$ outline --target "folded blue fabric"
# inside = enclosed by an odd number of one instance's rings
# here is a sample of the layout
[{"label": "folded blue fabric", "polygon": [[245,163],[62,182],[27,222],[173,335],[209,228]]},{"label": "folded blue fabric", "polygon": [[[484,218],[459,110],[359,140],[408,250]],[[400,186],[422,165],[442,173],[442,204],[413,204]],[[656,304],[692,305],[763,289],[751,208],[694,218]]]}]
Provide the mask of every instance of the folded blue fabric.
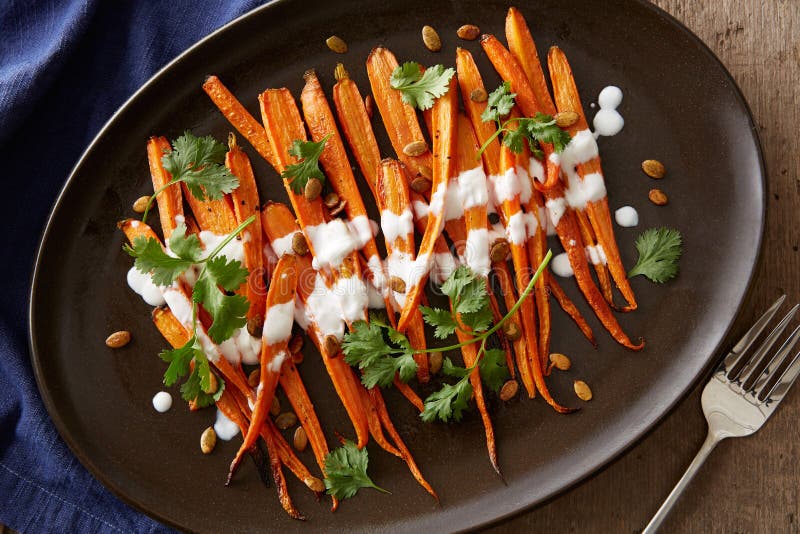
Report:
[{"label": "folded blue fabric", "polygon": [[161,532],[170,530],[119,501],[84,469],[59,437],[39,397],[30,364],[27,337],[28,292],[35,251],[45,220],[60,188],[80,154],[116,109],[159,68],[208,33],[264,1],[244,0],[101,2],[94,0],[6,0],[0,3],[0,158],[3,166],[0,178],[4,191],[3,216],[5,229],[0,233],[0,280],[4,281],[0,303],[0,522],[23,532]]}]

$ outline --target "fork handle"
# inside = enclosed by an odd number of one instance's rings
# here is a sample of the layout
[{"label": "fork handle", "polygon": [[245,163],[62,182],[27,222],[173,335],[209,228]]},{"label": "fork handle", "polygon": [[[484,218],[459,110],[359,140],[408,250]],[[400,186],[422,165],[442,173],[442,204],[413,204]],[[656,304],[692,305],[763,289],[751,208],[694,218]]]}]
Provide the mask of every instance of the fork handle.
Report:
[{"label": "fork handle", "polygon": [[667,498],[643,531],[642,534],[653,534],[658,530],[672,508],[684,490],[688,485],[711,452],[720,441],[719,437],[709,432],[703,444],[684,474],[673,489]]}]

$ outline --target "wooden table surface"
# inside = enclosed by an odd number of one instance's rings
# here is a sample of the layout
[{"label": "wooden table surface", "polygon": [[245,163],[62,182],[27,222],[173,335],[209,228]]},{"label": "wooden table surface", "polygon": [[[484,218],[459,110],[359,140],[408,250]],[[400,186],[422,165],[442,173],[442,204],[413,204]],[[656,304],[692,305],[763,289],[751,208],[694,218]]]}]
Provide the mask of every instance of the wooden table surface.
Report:
[{"label": "wooden table surface", "polygon": [[[736,340],[754,319],[782,292],[793,302],[800,302],[800,137],[797,132],[800,115],[800,0],[654,0],[656,4],[681,21],[710,47],[730,71],[750,104],[761,137],[768,170],[767,222],[761,261],[754,284],[728,341]],[[723,441],[708,459],[664,524],[663,531],[701,533],[800,532],[800,394],[796,390],[785,400],[766,426],[753,437]],[[707,428],[700,406],[701,384],[639,444],[594,477],[540,507],[494,527],[494,531],[609,533],[641,531],[683,473],[704,440]]]}]

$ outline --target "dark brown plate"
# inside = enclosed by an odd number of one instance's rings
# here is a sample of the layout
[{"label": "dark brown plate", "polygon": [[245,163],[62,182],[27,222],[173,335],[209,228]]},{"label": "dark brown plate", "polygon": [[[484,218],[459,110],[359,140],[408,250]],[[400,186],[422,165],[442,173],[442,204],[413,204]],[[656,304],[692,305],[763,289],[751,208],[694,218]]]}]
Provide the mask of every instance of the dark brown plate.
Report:
[{"label": "dark brown plate", "polygon": [[[571,380],[581,378],[591,385],[595,398],[574,415],[558,416],[539,399],[495,405],[494,419],[505,482],[493,473],[486,456],[481,423],[473,414],[462,425],[423,424],[393,390],[387,394],[396,424],[442,500],[439,508],[414,481],[401,463],[371,445],[370,472],[378,484],[392,491],[391,496],[365,490],[333,514],[293,480],[292,495],[309,523],[292,522],[281,510],[273,489],[264,489],[249,462],[229,488],[222,485],[238,441],[223,443],[207,458],[198,450],[199,433],[213,420],[213,411],[189,413],[179,401],[165,416],[154,412],[150,399],[161,387],[163,365],[155,356],[165,345],[149,321],[149,308],[125,286],[125,273],[132,261],[121,250],[123,235],[114,228],[117,220],[131,215],[130,204],[150,189],[144,143],[152,133],[174,138],[187,128],[224,139],[230,127],[199,88],[206,73],[218,74],[257,117],[256,95],[265,88],[286,85],[297,94],[303,71],[314,66],[329,89],[335,62],[343,61],[366,95],[365,57],[373,46],[385,43],[401,60],[454,64],[454,48],[463,45],[475,52],[489,88],[500,83],[475,42],[458,41],[454,30],[468,22],[502,36],[507,2],[399,2],[287,0],[258,9],[197,44],[147,83],[112,119],[82,156],[56,203],[41,244],[32,290],[30,317],[32,358],[43,399],[62,436],[90,471],[124,500],[163,521],[193,531],[241,531],[299,529],[342,529],[455,530],[485,524],[544,500],[599,469],[641,436],[676,403],[708,365],[737,313],[757,261],[764,220],[764,169],[759,144],[747,105],[726,70],[698,39],[662,11],[640,1],[539,0],[522,6],[542,52],[555,43],[569,55],[586,107],[606,84],[623,88],[623,133],[600,141],[612,209],[629,203],[640,209],[640,227],[616,230],[626,265],[635,262],[634,238],[645,228],[666,225],[681,229],[686,241],[679,279],[659,287],[638,276],[633,282],[641,309],[620,319],[629,335],[646,337],[648,347],[641,353],[626,352],[613,342],[589,312],[570,280],[564,283],[595,329],[601,347],[595,352],[558,310],[554,311],[554,350],[570,354],[575,365],[570,373],[554,373],[550,382],[557,398],[576,406]],[[332,445],[335,430],[350,436],[352,430],[317,357],[309,351],[301,369]],[[667,163],[668,176],[657,184],[671,197],[668,207],[655,207],[647,201],[647,191],[657,183],[641,174],[640,162],[653,157]],[[247,147],[254,161],[263,200],[286,198],[274,172]],[[433,23],[444,39],[444,50],[436,55],[422,48],[420,28]],[[112,353],[102,343],[109,332],[124,328],[133,332],[133,343]],[[351,46],[346,56],[331,53],[323,41],[335,32]]]}]

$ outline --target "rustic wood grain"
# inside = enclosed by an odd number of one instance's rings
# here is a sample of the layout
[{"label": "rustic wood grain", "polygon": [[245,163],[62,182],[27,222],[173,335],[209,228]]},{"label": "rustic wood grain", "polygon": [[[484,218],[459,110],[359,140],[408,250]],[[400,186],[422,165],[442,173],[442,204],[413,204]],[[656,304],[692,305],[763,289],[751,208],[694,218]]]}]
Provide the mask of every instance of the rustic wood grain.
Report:
[{"label": "rustic wood grain", "polygon": [[[800,0],[654,0],[655,4],[676,17],[707,43],[731,72],[748,100],[759,129],[768,169],[768,205],[765,241],[756,281],[730,339],[744,332],[748,324],[781,293],[786,293],[791,301],[800,302],[800,137],[797,132],[800,121]],[[664,523],[663,532],[707,533],[712,532],[800,532],[800,445],[798,425],[800,418],[800,394],[796,391],[788,397],[767,425],[752,437],[721,442]],[[640,532],[682,474],[705,438],[706,424],[701,412],[699,386],[648,437],[595,477],[546,504],[493,528],[497,531],[562,532]]]}]

